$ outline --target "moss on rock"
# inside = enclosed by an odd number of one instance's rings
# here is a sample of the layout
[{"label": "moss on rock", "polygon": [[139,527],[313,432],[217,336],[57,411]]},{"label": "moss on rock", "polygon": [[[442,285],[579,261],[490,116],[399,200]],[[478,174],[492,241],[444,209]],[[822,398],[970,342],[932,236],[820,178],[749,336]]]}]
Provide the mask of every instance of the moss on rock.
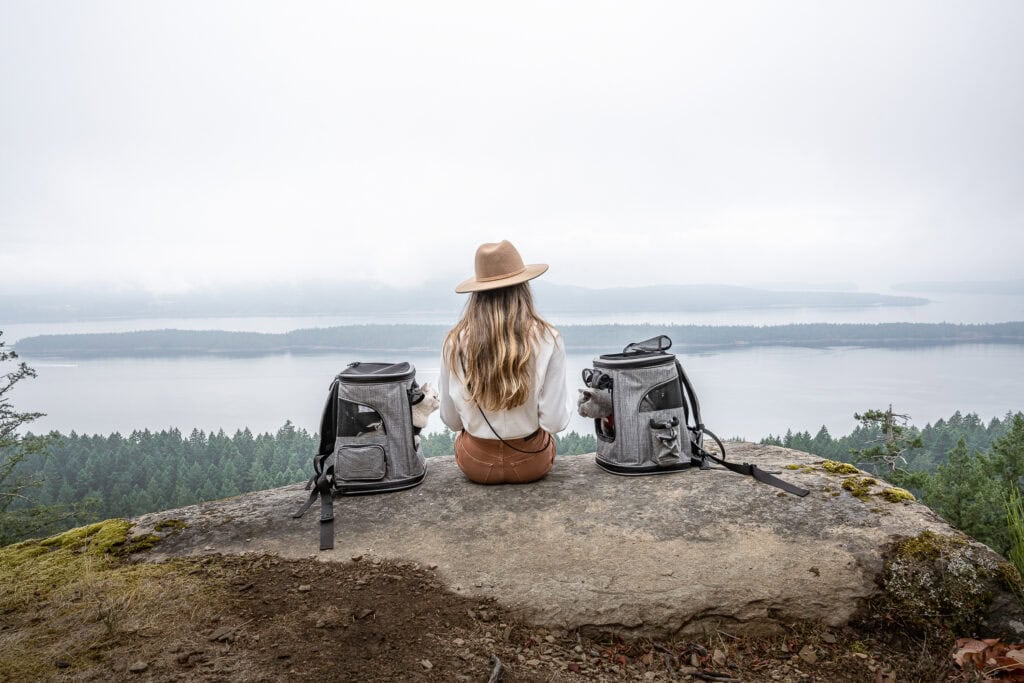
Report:
[{"label": "moss on rock", "polygon": [[860,470],[852,464],[831,460],[825,460],[821,466],[826,472],[833,474],[859,474]]},{"label": "moss on rock", "polygon": [[0,610],[13,609],[29,601],[34,600],[89,573],[106,569],[119,557],[152,548],[161,538],[152,534],[129,540],[128,533],[133,523],[125,519],[112,519],[76,528],[44,539],[34,539],[0,548],[0,583],[6,590],[0,601]]},{"label": "moss on rock", "polygon": [[905,489],[897,487],[887,487],[878,494],[890,503],[912,502],[916,500],[915,496],[910,492]]},{"label": "moss on rock", "polygon": [[1024,603],[1024,581],[1017,569],[1012,563],[1004,561],[999,563],[995,569],[996,574],[999,578],[1003,586],[1013,593],[1020,600]]},{"label": "moss on rock", "polygon": [[874,616],[884,623],[895,623],[915,631],[946,637],[970,632],[984,620],[993,598],[993,583],[1000,578],[996,567],[984,559],[979,559],[970,544],[964,538],[926,531],[896,543],[889,553],[880,580],[884,592],[873,603]]},{"label": "moss on rock", "polygon": [[179,531],[189,527],[189,525],[183,521],[178,519],[168,519],[158,522],[154,527],[154,531],[159,532],[168,532]]},{"label": "moss on rock", "polygon": [[132,525],[127,519],[112,519],[76,528],[42,540],[23,542],[27,544],[35,543],[46,548],[63,548],[71,550],[83,550],[94,555],[102,555],[111,551],[114,547],[123,545],[127,539],[128,531]]},{"label": "moss on rock", "polygon": [[146,551],[151,549],[162,540],[162,537],[154,534],[146,534],[132,539],[128,542],[112,550],[113,554],[120,556]]},{"label": "moss on rock", "polygon": [[870,494],[871,487],[877,484],[876,480],[869,477],[851,477],[843,481],[842,488],[846,490],[859,499],[863,501],[867,499]]}]

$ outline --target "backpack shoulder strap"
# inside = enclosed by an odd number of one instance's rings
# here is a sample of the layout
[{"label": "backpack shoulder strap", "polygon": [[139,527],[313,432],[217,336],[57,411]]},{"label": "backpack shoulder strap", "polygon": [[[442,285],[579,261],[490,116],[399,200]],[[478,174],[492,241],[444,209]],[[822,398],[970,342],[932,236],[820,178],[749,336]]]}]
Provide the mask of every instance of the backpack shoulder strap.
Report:
[{"label": "backpack shoulder strap", "polygon": [[693,415],[695,432],[711,436],[718,445],[722,455],[720,459],[704,449],[695,441],[691,442],[696,460],[704,470],[707,460],[712,461],[735,473],[751,476],[756,480],[775,487],[797,496],[803,497],[809,494],[808,490],[798,487],[775,476],[752,464],[746,463],[739,464],[725,460],[725,449],[720,439],[703,424],[700,412],[699,400],[685,371],[677,358],[675,362],[680,381],[682,384]]},{"label": "backpack shoulder strap", "polygon": [[333,466],[327,462],[334,451],[337,432],[338,389],[339,379],[335,378],[331,386],[321,421],[320,430],[320,442],[318,451],[314,458],[314,475],[306,484],[306,489],[312,489],[308,498],[299,510],[291,516],[296,519],[302,517],[319,496],[321,502],[320,527],[320,551],[334,548],[333,503],[332,487],[334,476]]},{"label": "backpack shoulder strap", "polygon": [[[809,491],[776,477],[753,464],[745,463],[739,464],[717,457],[696,444],[694,446],[699,452],[701,458],[710,460],[735,473],[751,476],[757,481],[773,486],[791,494],[801,497],[807,496]],[[709,434],[716,442],[724,455],[724,447],[718,437],[704,427],[703,432]]]},{"label": "backpack shoulder strap", "polygon": [[693,418],[694,422],[694,428],[699,431],[704,431],[704,427],[701,416],[699,401],[690,381],[677,357],[675,363],[679,378],[684,390],[684,402],[688,404],[689,411]]}]

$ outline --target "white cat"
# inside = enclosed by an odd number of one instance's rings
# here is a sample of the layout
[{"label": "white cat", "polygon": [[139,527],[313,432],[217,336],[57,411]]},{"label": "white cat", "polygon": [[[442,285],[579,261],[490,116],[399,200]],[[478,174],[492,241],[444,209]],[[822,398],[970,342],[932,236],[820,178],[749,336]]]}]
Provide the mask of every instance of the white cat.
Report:
[{"label": "white cat", "polygon": [[580,395],[577,401],[577,406],[579,414],[583,417],[596,418],[605,418],[611,416],[613,412],[612,398],[610,392],[606,390],[586,388],[587,389],[579,389]]},{"label": "white cat", "polygon": [[430,415],[434,412],[439,409],[440,401],[437,389],[427,382],[419,387],[419,391],[423,392],[423,399],[416,403],[412,407],[412,420],[414,436],[414,446],[419,449],[420,439],[419,433],[427,426]]}]

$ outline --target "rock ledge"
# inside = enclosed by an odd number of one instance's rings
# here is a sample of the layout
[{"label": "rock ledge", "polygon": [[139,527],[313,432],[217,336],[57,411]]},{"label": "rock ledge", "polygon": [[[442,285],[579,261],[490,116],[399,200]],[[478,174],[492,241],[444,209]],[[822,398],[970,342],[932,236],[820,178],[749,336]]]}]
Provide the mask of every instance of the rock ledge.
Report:
[{"label": "rock ledge", "polygon": [[[138,517],[133,535],[156,534],[164,538],[148,556],[152,561],[181,555],[271,553],[286,557],[315,556],[324,561],[348,561],[360,556],[411,560],[433,568],[455,592],[476,597],[494,597],[529,622],[549,628],[612,630],[654,637],[697,631],[713,625],[750,634],[770,632],[791,621],[812,621],[835,627],[845,625],[871,599],[879,598],[888,554],[897,541],[929,533],[963,538],[924,505],[881,495],[888,483],[864,484],[862,474],[827,473],[813,455],[777,447],[732,442],[727,448],[731,460],[752,462],[812,491],[803,499],[724,470],[687,472],[652,477],[619,477],[598,469],[592,455],[560,457],[546,480],[525,486],[480,487],[465,480],[450,457],[431,458],[423,485],[398,493],[335,499],[336,548],[318,554],[318,506],[297,521],[290,517],[307,496],[300,484]],[[978,616],[996,631],[1020,625],[1019,616],[1008,613],[1009,591],[996,592],[992,605],[1001,611]],[[982,545],[968,540],[975,561],[990,568],[1003,560]],[[856,478],[857,487],[842,485],[849,478]]]}]

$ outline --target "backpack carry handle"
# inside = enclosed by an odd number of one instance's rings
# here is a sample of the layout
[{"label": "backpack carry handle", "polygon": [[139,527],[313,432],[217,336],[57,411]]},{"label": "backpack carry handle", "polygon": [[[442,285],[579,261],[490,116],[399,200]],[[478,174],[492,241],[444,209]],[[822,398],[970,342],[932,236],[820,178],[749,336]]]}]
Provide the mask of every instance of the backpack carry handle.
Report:
[{"label": "backpack carry handle", "polygon": [[672,345],[672,340],[666,335],[659,335],[643,341],[628,344],[623,350],[623,354],[638,353],[645,353],[666,352]]},{"label": "backpack carry handle", "polygon": [[582,378],[584,385],[592,389],[605,390],[611,389],[613,382],[611,377],[599,369],[587,368],[582,369]]}]

